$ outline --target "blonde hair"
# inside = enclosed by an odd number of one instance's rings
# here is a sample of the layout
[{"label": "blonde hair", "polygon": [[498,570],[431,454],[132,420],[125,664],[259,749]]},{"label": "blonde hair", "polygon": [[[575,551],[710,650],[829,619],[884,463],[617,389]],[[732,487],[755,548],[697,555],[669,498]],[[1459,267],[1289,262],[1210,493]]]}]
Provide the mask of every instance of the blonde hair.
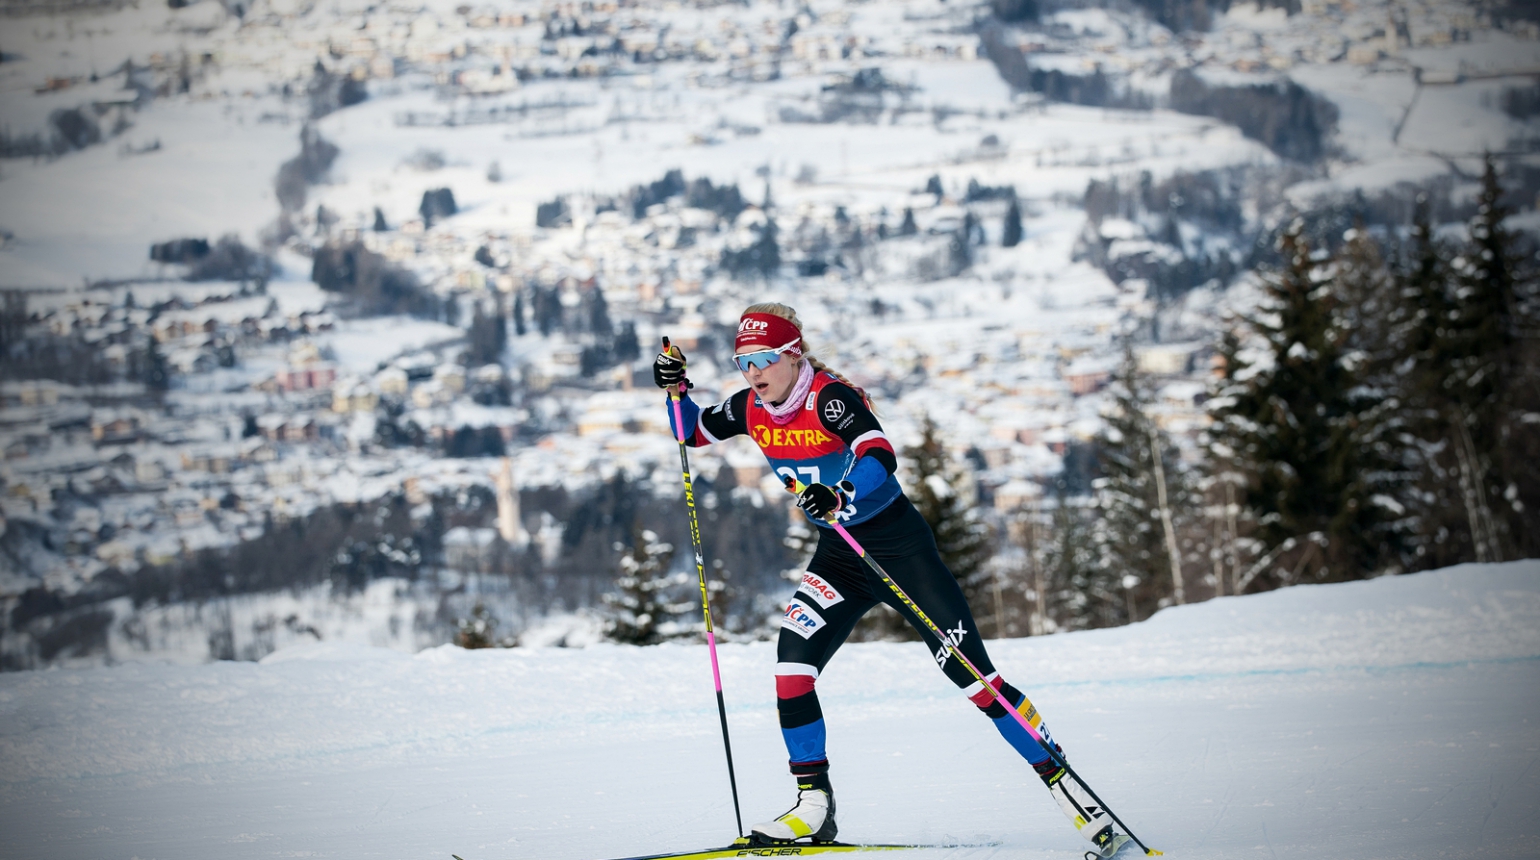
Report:
[{"label": "blonde hair", "polygon": [[[831,369],[815,356],[804,333],[803,340],[803,353],[801,357],[809,363],[815,372],[827,372],[852,389],[860,396],[867,407],[875,412],[870,395],[863,389],[838,372]],[[768,302],[754,304],[743,310],[744,315],[755,313],[772,315],[787,320],[800,331],[805,330],[793,307],[780,303]]]}]

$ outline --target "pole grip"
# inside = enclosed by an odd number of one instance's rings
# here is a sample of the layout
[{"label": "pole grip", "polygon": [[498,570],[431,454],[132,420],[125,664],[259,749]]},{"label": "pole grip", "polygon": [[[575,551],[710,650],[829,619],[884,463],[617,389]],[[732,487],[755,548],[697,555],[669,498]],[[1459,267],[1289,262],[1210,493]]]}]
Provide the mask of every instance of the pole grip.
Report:
[{"label": "pole grip", "polygon": [[[672,345],[668,336],[662,336],[662,352],[667,355],[683,358],[682,352]],[[686,392],[688,387],[687,381],[682,377],[677,389],[673,388],[666,389],[677,405],[680,396]]]}]

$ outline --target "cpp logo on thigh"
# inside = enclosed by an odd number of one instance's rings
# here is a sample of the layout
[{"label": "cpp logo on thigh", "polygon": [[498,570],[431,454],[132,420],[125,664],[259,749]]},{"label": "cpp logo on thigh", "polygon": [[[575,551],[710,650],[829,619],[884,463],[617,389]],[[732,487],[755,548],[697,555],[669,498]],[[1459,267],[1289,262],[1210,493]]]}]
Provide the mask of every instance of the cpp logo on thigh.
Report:
[{"label": "cpp logo on thigh", "polygon": [[803,638],[808,639],[826,624],[825,620],[812,608],[802,601],[794,599],[788,605],[781,620],[781,627],[792,631]]}]

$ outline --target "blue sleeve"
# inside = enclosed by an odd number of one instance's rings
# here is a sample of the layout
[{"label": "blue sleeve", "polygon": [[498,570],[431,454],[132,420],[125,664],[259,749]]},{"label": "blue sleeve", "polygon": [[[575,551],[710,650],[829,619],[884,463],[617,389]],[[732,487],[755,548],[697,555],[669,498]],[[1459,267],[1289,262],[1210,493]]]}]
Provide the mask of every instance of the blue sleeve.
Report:
[{"label": "blue sleeve", "polygon": [[[680,400],[680,411],[685,427],[684,437],[688,446],[694,446],[695,442],[696,429],[700,413],[698,405],[686,394]],[[675,440],[680,439],[680,430],[675,421],[675,412],[671,397],[666,396],[665,403],[672,434]]]},{"label": "blue sleeve", "polygon": [[859,500],[879,488],[887,479],[890,473],[884,465],[871,455],[867,455],[860,458],[848,473],[845,479],[855,487],[855,493],[852,501]]}]

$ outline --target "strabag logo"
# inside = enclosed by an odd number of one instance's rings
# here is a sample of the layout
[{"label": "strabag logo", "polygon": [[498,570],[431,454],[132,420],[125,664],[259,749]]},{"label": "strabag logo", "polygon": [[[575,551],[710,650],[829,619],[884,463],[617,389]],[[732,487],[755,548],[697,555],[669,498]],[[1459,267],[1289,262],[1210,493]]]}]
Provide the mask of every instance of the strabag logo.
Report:
[{"label": "strabag logo", "polygon": [[773,428],[760,424],[753,428],[753,438],[761,448],[820,445],[832,441],[831,437],[816,429]]},{"label": "strabag logo", "polygon": [[788,605],[781,620],[781,627],[790,630],[805,639],[809,638],[825,625],[825,620],[811,607],[802,601],[793,599]]},{"label": "strabag logo", "polygon": [[822,578],[808,571],[803,576],[798,591],[807,596],[822,608],[826,609],[844,600],[843,596],[831,585]]}]

